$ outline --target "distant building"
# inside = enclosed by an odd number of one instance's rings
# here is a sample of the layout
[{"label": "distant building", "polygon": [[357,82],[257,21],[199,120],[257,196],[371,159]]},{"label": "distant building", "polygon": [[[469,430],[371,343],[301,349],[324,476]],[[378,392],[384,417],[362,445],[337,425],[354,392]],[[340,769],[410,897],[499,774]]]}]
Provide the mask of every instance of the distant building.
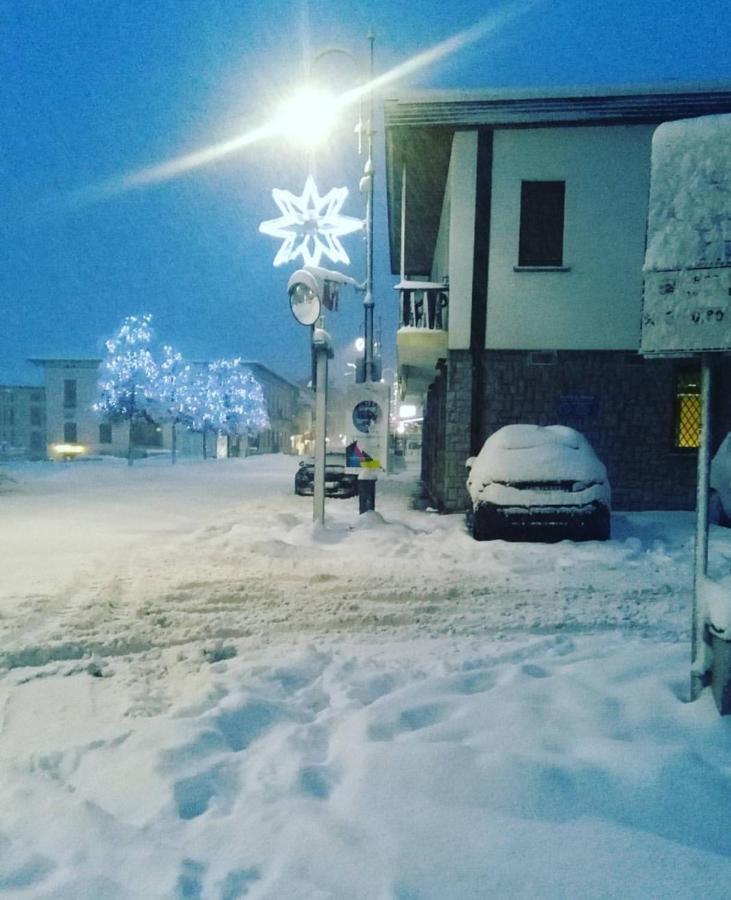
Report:
[{"label": "distant building", "polygon": [[42,459],[46,456],[45,433],[45,390],[41,387],[18,385],[0,385],[0,460],[15,458]]},{"label": "distant building", "polygon": [[249,447],[254,448],[260,453],[274,453],[278,452],[291,453],[296,452],[292,444],[292,438],[296,430],[300,397],[300,390],[299,386],[278,374],[258,361],[242,361],[241,366],[248,369],[262,388],[269,418],[270,428],[263,431],[249,441]]},{"label": "distant building", "polygon": [[[100,358],[35,358],[30,361],[43,369],[45,385],[40,388],[0,388],[0,459],[3,439],[7,441],[8,447],[17,445],[16,456],[57,459],[66,457],[68,445],[82,445],[86,455],[127,456],[130,423],[111,421],[93,408],[97,400]],[[249,361],[241,363],[262,386],[271,427],[250,438],[236,437],[217,442],[211,434],[207,436],[207,452],[211,455],[247,455],[251,453],[296,452],[292,439],[300,409],[300,388],[259,362]],[[131,424],[133,449],[139,455],[169,451],[172,443],[172,428],[169,422],[140,418]],[[179,426],[177,430],[177,450],[182,455],[199,455],[202,451],[203,437]],[[40,426],[31,425],[39,420]]]},{"label": "distant building", "polygon": [[30,361],[44,369],[46,408],[45,455],[52,459],[64,455],[57,448],[67,445],[82,444],[90,455],[112,454],[114,446],[114,430],[121,446],[122,440],[119,428],[114,428],[92,409],[97,397],[98,370],[101,359],[62,358],[44,359],[35,358]]}]

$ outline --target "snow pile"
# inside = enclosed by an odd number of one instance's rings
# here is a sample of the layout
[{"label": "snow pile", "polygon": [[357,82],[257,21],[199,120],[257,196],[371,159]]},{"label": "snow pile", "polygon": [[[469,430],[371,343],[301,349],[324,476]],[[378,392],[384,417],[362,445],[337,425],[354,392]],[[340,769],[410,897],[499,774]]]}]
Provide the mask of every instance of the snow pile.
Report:
[{"label": "snow pile", "polygon": [[699,601],[704,612],[703,619],[716,633],[727,639],[731,639],[731,575],[724,578],[718,579],[704,578],[701,583]]},{"label": "snow pile", "polygon": [[[719,719],[708,691],[696,704],[687,700],[693,519],[688,513],[614,515],[611,542],[543,545],[472,542],[460,516],[439,516],[409,508],[414,482],[409,474],[379,479],[376,511],[359,518],[356,501],[327,501],[327,528],[313,527],[311,501],[293,495],[294,459],[262,457],[203,463],[29,465],[13,467],[14,490],[1,495],[0,542],[6,552],[0,575],[0,896],[67,900],[319,898],[455,900],[475,896],[522,898],[689,897],[725,898],[731,873],[729,721]],[[731,551],[731,531],[712,529],[712,577],[718,578],[717,558]]]},{"label": "snow pile", "polygon": [[662,124],[654,133],[652,148],[652,174],[648,218],[648,237],[644,268],[646,272],[723,265],[731,265],[731,115],[719,115]]}]

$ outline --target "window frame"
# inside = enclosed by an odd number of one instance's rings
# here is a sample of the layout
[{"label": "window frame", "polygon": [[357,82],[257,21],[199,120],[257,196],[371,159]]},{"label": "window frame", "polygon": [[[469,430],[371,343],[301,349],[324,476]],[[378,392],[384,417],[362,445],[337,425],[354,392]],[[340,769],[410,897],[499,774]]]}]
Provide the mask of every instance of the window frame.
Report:
[{"label": "window frame", "polygon": [[76,408],[78,401],[78,380],[74,378],[72,379],[64,379],[63,386],[63,404],[64,408]]},{"label": "window frame", "polygon": [[[671,445],[672,452],[682,454],[697,454],[700,444],[700,436],[702,424],[701,377],[700,365],[687,364],[677,365],[674,370],[673,389],[673,403]],[[683,409],[683,398],[697,397],[698,443],[694,445],[681,443],[683,426],[681,420],[685,413]],[[683,379],[695,379],[697,390],[683,390]]]},{"label": "window frame", "polygon": [[[566,180],[555,180],[521,179],[518,243],[518,261],[514,269],[518,271],[566,271],[570,268],[565,264]],[[552,190],[555,196],[549,196]]]}]

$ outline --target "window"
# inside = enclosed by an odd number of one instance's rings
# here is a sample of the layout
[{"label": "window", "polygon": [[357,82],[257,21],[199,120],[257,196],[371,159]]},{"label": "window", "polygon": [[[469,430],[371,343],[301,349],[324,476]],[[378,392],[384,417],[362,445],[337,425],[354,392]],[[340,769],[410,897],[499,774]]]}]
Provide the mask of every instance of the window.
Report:
[{"label": "window", "polygon": [[37,427],[41,426],[41,408],[33,405],[30,409],[30,425]]},{"label": "window", "polygon": [[701,385],[700,370],[695,367],[686,367],[678,370],[676,375],[675,394],[674,447],[678,449],[695,449],[700,446],[701,416]]},{"label": "window", "polygon": [[31,450],[39,452],[44,449],[43,445],[43,441],[41,432],[31,432],[30,437],[30,446]]},{"label": "window", "polygon": [[74,422],[64,422],[64,443],[77,443],[77,424]]},{"label": "window", "polygon": [[112,427],[110,423],[101,423],[99,426],[99,444],[112,444]]},{"label": "window", "polygon": [[76,379],[64,379],[64,407],[75,407],[77,404],[77,383]]},{"label": "window", "polygon": [[565,181],[522,181],[521,190],[521,205],[518,266],[523,267],[563,267],[563,246]]}]

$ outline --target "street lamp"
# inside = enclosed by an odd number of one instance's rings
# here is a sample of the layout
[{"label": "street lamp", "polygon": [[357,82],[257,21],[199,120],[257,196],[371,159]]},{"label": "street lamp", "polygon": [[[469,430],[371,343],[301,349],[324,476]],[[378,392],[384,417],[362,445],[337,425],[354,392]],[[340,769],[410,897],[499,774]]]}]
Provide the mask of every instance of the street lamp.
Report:
[{"label": "street lamp", "polygon": [[[374,76],[374,49],[375,35],[371,29],[367,37],[369,44],[369,56],[367,94],[367,115],[365,124],[359,120],[357,127],[359,138],[359,152],[362,152],[362,140],[364,136],[366,159],[359,187],[366,203],[365,226],[365,279],[361,287],[363,294],[364,318],[363,369],[362,380],[368,382],[379,381],[374,350],[374,294],[373,290],[374,250],[374,191],[375,169],[373,158],[374,118],[374,100],[372,87]],[[296,133],[302,141],[310,145],[318,143],[324,138],[334,123],[337,111],[351,101],[352,94],[345,94],[339,100],[318,86],[311,85],[302,89],[285,108],[280,118],[290,133]],[[313,58],[311,66],[329,55],[339,54],[344,55],[357,62],[356,58],[348,51],[338,48],[326,48]]]},{"label": "street lamp", "polygon": [[334,358],[330,335],[323,329],[322,307],[332,310],[337,308],[338,290],[344,285],[357,285],[355,279],[341,273],[313,266],[309,266],[292,273],[287,285],[291,312],[300,324],[310,327],[312,352],[314,358],[316,402],[315,427],[315,461],[313,503],[313,520],[324,526],[324,508],[328,367],[328,360]]}]

